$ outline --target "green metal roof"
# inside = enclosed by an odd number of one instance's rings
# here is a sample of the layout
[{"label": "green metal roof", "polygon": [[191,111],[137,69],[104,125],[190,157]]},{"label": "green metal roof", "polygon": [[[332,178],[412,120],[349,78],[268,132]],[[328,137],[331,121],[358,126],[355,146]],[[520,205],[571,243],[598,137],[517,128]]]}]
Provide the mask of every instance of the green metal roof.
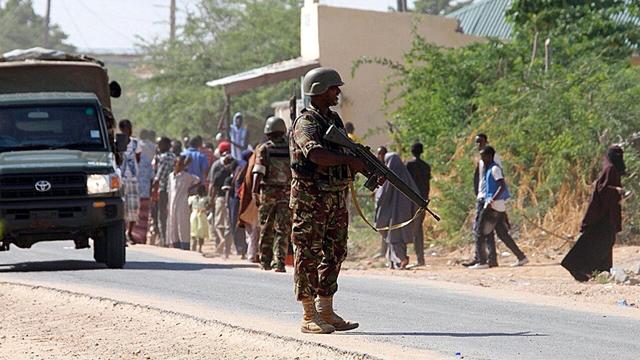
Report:
[{"label": "green metal roof", "polygon": [[505,14],[511,5],[511,0],[480,0],[446,15],[448,17],[459,20],[462,31],[466,34],[488,37],[495,37],[505,39],[511,38],[511,26],[507,23]]},{"label": "green metal roof", "polygon": [[[487,37],[495,37],[508,40],[511,36],[511,27],[506,20],[506,12],[509,8],[512,0],[476,0],[471,4],[448,14],[445,16],[459,20],[463,33],[473,35]],[[615,17],[616,20],[623,22],[632,22],[637,25],[640,25],[640,19],[626,12]]]}]

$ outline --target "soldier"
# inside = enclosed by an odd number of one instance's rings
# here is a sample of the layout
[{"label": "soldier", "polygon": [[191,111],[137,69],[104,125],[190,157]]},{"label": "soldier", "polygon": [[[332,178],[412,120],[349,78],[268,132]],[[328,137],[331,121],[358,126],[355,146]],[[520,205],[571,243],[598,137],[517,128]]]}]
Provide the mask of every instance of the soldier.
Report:
[{"label": "soldier", "polygon": [[301,329],[302,333],[327,333],[355,329],[360,324],[344,320],[333,311],[333,297],[338,288],[337,281],[341,266],[347,255],[348,212],[346,205],[347,190],[351,173],[366,171],[364,163],[359,159],[346,153],[339,147],[324,140],[323,135],[332,124],[344,131],[344,125],[338,114],[329,109],[337,104],[343,83],[339,74],[335,70],[327,68],[318,68],[308,72],[304,77],[303,84],[304,94],[311,97],[311,105],[293,122],[290,139],[291,166],[293,175],[290,206],[293,210],[292,242],[295,246],[295,266],[294,281],[297,300],[302,302],[304,313]]},{"label": "soldier", "polygon": [[[264,270],[271,270],[273,266],[276,272],[285,272],[285,261],[291,229],[291,211],[289,204],[291,181],[290,157],[287,139],[285,135],[287,129],[283,119],[273,116],[267,119],[264,132],[268,139],[266,143],[260,145],[256,150],[256,161],[253,167],[252,172],[254,178],[252,192],[259,210],[260,232],[259,240],[261,265]],[[274,244],[275,246],[275,262],[272,263],[274,255]]]}]

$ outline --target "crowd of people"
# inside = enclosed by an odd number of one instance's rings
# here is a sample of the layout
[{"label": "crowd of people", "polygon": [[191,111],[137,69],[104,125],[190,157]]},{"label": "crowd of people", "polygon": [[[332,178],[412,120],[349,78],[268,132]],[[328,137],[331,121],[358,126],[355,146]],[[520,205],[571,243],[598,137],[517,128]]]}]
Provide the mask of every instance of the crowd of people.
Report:
[{"label": "crowd of people", "polygon": [[[260,265],[264,269],[285,272],[285,257],[292,251],[290,243],[292,216],[289,202],[292,178],[286,125],[282,119],[271,117],[266,121],[263,141],[254,148],[249,144],[248,131],[242,124],[242,113],[236,113],[228,136],[220,132],[214,142],[204,143],[201,136],[176,140],[156,136],[154,131],[142,129],[138,138],[133,136],[133,124],[128,120],[119,121],[119,130],[131,137],[120,166],[124,189],[126,234],[129,244],[144,243],[201,252],[205,241],[212,241],[217,252],[228,258],[234,246],[238,255]],[[485,269],[498,266],[495,237],[497,236],[517,259],[511,266],[525,266],[529,261],[509,233],[511,227],[504,203],[510,196],[502,167],[501,157],[488,143],[487,134],[476,135],[475,142],[480,157],[476,164],[474,179],[476,210],[473,226],[475,249],[473,259],[462,264],[469,269]],[[390,269],[403,269],[425,265],[423,215],[408,198],[387,182],[375,191],[375,225],[382,236],[379,257],[386,257]],[[430,195],[431,166],[422,159],[423,145],[417,141],[411,148],[412,157],[405,164],[399,155],[382,146],[377,149],[377,157],[415,191],[427,200]],[[599,182],[612,182],[613,192],[605,185],[597,186],[593,196],[620,197],[619,172],[624,171],[616,148],[610,151],[605,173]],[[592,200],[582,233],[586,230],[600,204]],[[360,142],[352,123],[345,123],[346,134],[354,141]],[[411,265],[407,249],[409,243],[414,245],[416,261]],[[587,271],[571,269],[576,279],[585,279]],[[577,249],[569,256],[563,265],[576,267],[573,256]],[[605,269],[610,263],[610,255],[604,265],[596,267]]]},{"label": "crowd of people", "polygon": [[259,228],[257,211],[248,211],[248,217],[240,219],[241,200],[245,192],[251,194],[245,182],[248,164],[254,153],[248,143],[248,131],[242,124],[242,114],[238,113],[234,117],[233,125],[228,134],[219,133],[214,141],[205,143],[201,136],[187,137],[181,140],[157,137],[154,131],[144,129],[139,132],[139,137],[133,136],[133,124],[128,120],[121,120],[118,125],[120,132],[129,136],[129,143],[119,164],[119,171],[122,178],[124,201],[127,244],[133,245],[142,243],[202,252],[205,241],[212,240],[217,251],[228,258],[234,245],[238,254],[255,262],[259,261],[258,244]]},{"label": "crowd of people", "polygon": [[154,131],[143,129],[134,137],[133,124],[128,120],[121,120],[118,125],[120,132],[129,136],[129,143],[119,162],[119,172],[122,177],[127,245],[148,244],[202,252],[205,241],[211,241],[217,253],[228,259],[233,250],[244,259],[260,264],[263,269],[285,272],[285,260],[291,249],[290,243],[292,215],[289,206],[289,196],[292,178],[286,124],[281,118],[271,117],[266,120],[263,140],[253,146],[249,142],[249,132],[243,125],[242,113],[235,113],[232,125],[227,133],[219,133],[214,141],[205,143],[201,136],[187,137],[181,140],[157,137]]},{"label": "crowd of people", "polygon": [[[213,141],[205,144],[201,135],[174,141],[166,137],[157,138],[154,131],[142,129],[139,137],[133,137],[133,124],[128,120],[119,121],[119,130],[131,138],[120,166],[124,189],[126,232],[128,244],[144,243],[201,252],[205,241],[211,240],[217,252],[228,259],[234,246],[238,255],[260,265],[264,269],[285,272],[285,259],[290,250],[292,215],[289,202],[292,178],[287,129],[284,121],[274,116],[266,120],[263,141],[251,147],[241,113],[235,113],[228,135],[220,132]],[[510,226],[504,202],[510,196],[502,171],[500,157],[488,143],[486,134],[476,136],[476,144],[481,157],[476,166],[474,184],[477,197],[477,210],[473,231],[476,247],[474,260],[463,264],[471,269],[481,269],[498,266],[494,231],[518,259],[514,266],[523,266],[529,261],[509,234]],[[387,181],[375,191],[375,225],[381,235],[381,248],[377,257],[386,257],[390,269],[403,269],[425,265],[424,242],[424,213],[419,213],[416,205]],[[425,200],[430,197],[431,166],[422,159],[424,147],[417,141],[411,148],[412,157],[405,164],[399,155],[382,146],[377,149],[377,157]],[[353,124],[345,123],[346,134],[354,141],[359,142]],[[414,245],[416,260],[412,265],[406,248],[409,243]]]},{"label": "crowd of people", "polygon": [[[233,245],[241,257],[260,264],[262,269],[285,273],[285,262],[290,246],[294,244],[294,293],[304,309],[300,328],[303,333],[325,334],[355,329],[359,323],[341,318],[333,309],[333,300],[338,288],[338,277],[347,255],[349,206],[360,208],[354,195],[351,206],[346,196],[354,174],[359,173],[374,177],[363,160],[327,139],[325,135],[332,127],[345,131],[351,140],[359,142],[353,124],[345,123],[331,107],[336,106],[344,83],[338,72],[330,68],[316,68],[308,72],[303,79],[303,93],[310,98],[310,103],[293,122],[288,133],[283,119],[273,116],[265,120],[264,139],[254,149],[249,144],[249,135],[240,113],[235,114],[228,134],[217,134],[215,143],[205,143],[200,136],[183,139],[184,143],[164,137],[157,139],[152,131],[142,130],[139,138],[132,137],[133,127],[129,120],[120,120],[119,131],[130,136],[127,150],[118,160],[124,188],[126,235],[130,244],[147,243],[201,252],[206,239],[212,239],[218,253],[228,259]],[[620,201],[625,195],[620,179],[625,173],[622,148],[611,147],[583,222],[582,235],[562,263],[578,281],[587,281],[594,270],[608,270],[612,263],[611,248],[621,227]],[[474,259],[462,265],[478,270],[498,266],[494,232],[517,258],[513,266],[525,266],[529,260],[511,237],[505,202],[510,196],[500,157],[488,141],[486,134],[477,134],[475,141],[480,159],[476,163],[474,182],[476,213],[473,229],[475,244]],[[375,228],[381,235],[381,256],[386,256],[390,268],[405,269],[410,265],[406,245],[413,242],[417,260],[415,266],[424,265],[424,213],[386,179],[374,178],[380,186],[376,189]],[[412,158],[405,164],[399,155],[380,146],[376,156],[406,185],[425,199],[430,197],[431,166],[422,160],[423,145],[417,142],[411,146]]]},{"label": "crowd of people", "polygon": [[[142,129],[137,137],[133,136],[133,124],[127,119],[119,121],[119,131],[129,136],[130,140],[119,167],[123,182],[127,244],[133,245],[142,243],[202,252],[205,241],[212,241],[215,250],[227,259],[233,250],[244,259],[260,264],[263,269],[285,272],[285,258],[292,250],[290,243],[292,220],[290,201],[292,174],[286,123],[281,119],[273,116],[266,120],[263,140],[252,147],[241,113],[236,113],[228,133],[219,133],[214,141],[205,143],[201,135],[179,140],[156,136],[154,131]],[[383,256],[387,257],[390,267],[401,269],[425,264],[424,252],[423,213],[409,225],[399,230],[382,231]],[[397,154],[389,152],[382,146],[377,156],[425,199],[429,197],[431,166],[422,160],[423,146],[418,142],[410,149],[414,157],[405,165]],[[380,228],[412,219],[417,207],[387,182],[376,191],[375,223]],[[406,246],[413,242],[416,253],[416,263],[410,266]],[[346,123],[347,136],[360,143],[352,123]]]}]

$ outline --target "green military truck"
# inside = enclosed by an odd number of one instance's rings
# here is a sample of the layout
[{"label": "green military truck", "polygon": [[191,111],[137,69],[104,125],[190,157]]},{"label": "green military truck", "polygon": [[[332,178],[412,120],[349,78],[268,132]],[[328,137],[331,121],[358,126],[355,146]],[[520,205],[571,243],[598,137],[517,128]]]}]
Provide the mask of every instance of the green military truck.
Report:
[{"label": "green military truck", "polygon": [[125,262],[124,213],[119,174],[116,163],[118,153],[126,149],[128,138],[114,135],[114,119],[111,112],[111,97],[120,96],[120,86],[115,82],[109,83],[106,67],[98,61],[84,56],[77,56],[39,48],[9,52],[0,57],[0,250],[9,250],[11,244],[26,249],[41,241],[74,240],[77,249],[90,247],[89,238],[93,240],[94,259],[112,268],[122,268]]}]

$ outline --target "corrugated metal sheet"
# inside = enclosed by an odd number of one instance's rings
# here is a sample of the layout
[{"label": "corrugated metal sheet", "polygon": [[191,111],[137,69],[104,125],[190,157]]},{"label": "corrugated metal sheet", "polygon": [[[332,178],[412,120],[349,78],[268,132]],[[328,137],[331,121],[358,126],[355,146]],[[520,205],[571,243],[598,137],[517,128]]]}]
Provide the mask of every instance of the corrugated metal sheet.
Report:
[{"label": "corrugated metal sheet", "polygon": [[235,95],[262,86],[300,77],[310,70],[320,66],[319,61],[300,58],[293,59],[272,64],[223,78],[207,82],[207,86],[211,87],[224,86],[225,93],[230,96]]},{"label": "corrugated metal sheet", "polygon": [[640,18],[632,16],[629,12],[625,12],[625,13],[618,15],[614,18],[617,20],[624,23],[625,22],[631,22],[636,25],[639,25],[640,27]]},{"label": "corrugated metal sheet", "polygon": [[509,8],[512,0],[480,0],[451,13],[445,16],[452,18],[459,19],[461,30],[466,34],[488,37],[495,37],[505,39],[511,38],[511,26],[507,23],[505,13]]},{"label": "corrugated metal sheet", "polygon": [[[508,40],[511,36],[511,27],[506,20],[506,12],[509,8],[512,0],[478,0],[473,3],[458,10],[446,15],[448,17],[458,19],[462,30],[465,34],[488,37],[495,37]],[[640,19],[626,12],[615,17],[617,21],[626,22],[632,22],[640,26]]]}]

